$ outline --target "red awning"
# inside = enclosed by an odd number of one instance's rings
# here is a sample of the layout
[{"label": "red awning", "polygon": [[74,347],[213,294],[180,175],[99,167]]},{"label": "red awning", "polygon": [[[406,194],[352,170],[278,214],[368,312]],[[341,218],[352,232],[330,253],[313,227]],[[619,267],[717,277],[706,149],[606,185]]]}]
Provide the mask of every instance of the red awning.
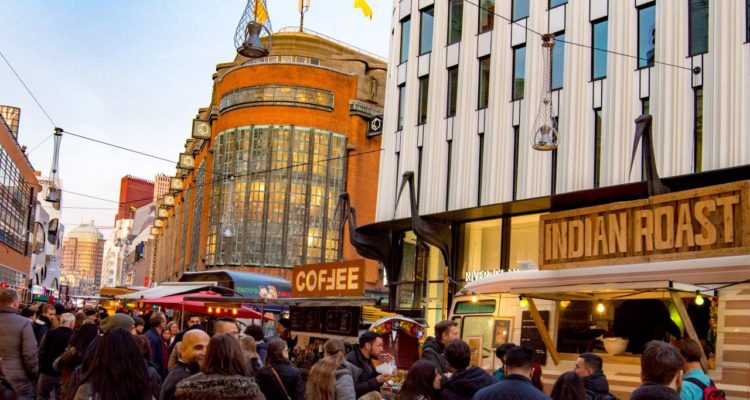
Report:
[{"label": "red awning", "polygon": [[[208,301],[188,300],[183,299],[187,296],[215,297],[220,299],[221,295],[214,292],[206,291],[202,291],[197,293],[181,294],[152,299],[142,301],[147,304],[157,305],[166,308],[177,310],[183,310],[183,305],[185,311],[207,315],[225,316],[237,318],[256,319],[261,319],[261,313],[244,305],[236,307],[229,307],[217,309],[213,307],[209,314],[209,307],[205,305]],[[273,320],[269,316],[265,320]]]}]

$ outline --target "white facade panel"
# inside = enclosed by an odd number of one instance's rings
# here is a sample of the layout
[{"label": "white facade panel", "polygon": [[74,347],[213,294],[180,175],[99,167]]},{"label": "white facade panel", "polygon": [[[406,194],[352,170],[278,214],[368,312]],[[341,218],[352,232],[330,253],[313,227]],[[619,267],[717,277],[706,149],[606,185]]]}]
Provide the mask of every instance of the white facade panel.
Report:
[{"label": "white facade panel", "polygon": [[478,45],[477,54],[477,58],[481,58],[490,54],[492,45],[492,31],[486,32],[477,36]]},{"label": "white facade panel", "polygon": [[411,14],[411,0],[398,0],[399,10],[399,20],[401,20],[405,18]]},{"label": "white facade panel", "polygon": [[429,74],[430,72],[430,59],[431,53],[425,53],[427,54],[420,55],[418,58],[418,77],[422,77]]},{"label": "white facade panel", "polygon": [[[642,98],[648,98],[653,124],[654,149],[660,176],[667,177],[694,172],[694,96],[696,84],[703,89],[703,171],[750,164],[750,44],[744,43],[744,2],[711,1],[709,13],[709,53],[694,57],[688,57],[688,2],[656,1],[656,65],[643,70],[637,69],[638,38],[636,1],[589,0],[568,2],[565,8],[565,31],[564,58],[563,87],[554,103],[561,140],[557,155],[555,192],[561,193],[594,188],[594,108],[601,108],[602,118],[600,187],[641,180],[640,153],[631,172],[630,159],[636,118],[641,114]],[[403,171],[413,171],[420,176],[420,213],[428,214],[513,200],[514,125],[519,126],[517,199],[527,199],[552,193],[552,153],[531,150],[531,130],[539,105],[543,66],[541,40],[533,31],[545,32],[553,26],[555,9],[547,10],[547,1],[532,1],[529,18],[519,26],[496,18],[490,46],[491,61],[489,105],[485,112],[477,112],[479,62],[476,56],[484,51],[481,39],[473,40],[478,28],[478,10],[469,3],[464,3],[463,45],[444,46],[447,35],[447,2],[435,2],[434,45],[430,58],[430,90],[427,121],[421,143],[421,171],[417,171],[419,163],[416,117],[418,97],[417,67],[404,70],[406,89],[406,120],[399,152],[395,152],[399,74],[399,23],[394,21],[390,59],[395,72],[389,76],[386,98],[385,115],[377,217],[377,221],[408,217],[407,202],[402,199],[394,215],[396,191]],[[608,47],[606,79],[591,82],[591,66],[591,20],[608,16]],[[511,102],[513,83],[513,46],[526,42],[524,99]],[[459,64],[457,116],[445,119],[447,96],[447,67]],[[496,2],[496,13],[510,16],[510,2]],[[692,73],[693,66],[702,66],[701,81]],[[482,171],[480,171],[480,126],[483,138]],[[418,35],[412,33],[411,47],[417,46]],[[448,161],[448,140],[453,153]],[[412,51],[411,64],[419,61]]]},{"label": "white facade panel", "polygon": [[592,21],[600,19],[606,17],[608,14],[608,6],[609,0],[589,0],[591,9],[590,10],[590,20]]},{"label": "white facade panel", "polygon": [[567,5],[563,5],[554,8],[549,11],[549,32],[554,33],[559,32],[565,30],[566,15],[566,11]]}]

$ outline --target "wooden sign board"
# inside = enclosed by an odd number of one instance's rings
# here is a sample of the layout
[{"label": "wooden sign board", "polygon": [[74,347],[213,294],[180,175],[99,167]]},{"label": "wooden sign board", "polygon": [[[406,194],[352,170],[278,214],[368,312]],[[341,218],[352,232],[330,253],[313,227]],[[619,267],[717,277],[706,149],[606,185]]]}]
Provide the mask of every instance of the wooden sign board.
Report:
[{"label": "wooden sign board", "polygon": [[750,252],[750,180],[655,196],[647,199],[618,203],[548,214],[540,217],[540,269],[557,269],[577,267],[600,266],[667,260],[686,259],[746,254]]},{"label": "wooden sign board", "polygon": [[356,260],[294,266],[292,277],[292,297],[331,297],[360,296],[364,295],[365,273],[365,266],[364,259]]}]

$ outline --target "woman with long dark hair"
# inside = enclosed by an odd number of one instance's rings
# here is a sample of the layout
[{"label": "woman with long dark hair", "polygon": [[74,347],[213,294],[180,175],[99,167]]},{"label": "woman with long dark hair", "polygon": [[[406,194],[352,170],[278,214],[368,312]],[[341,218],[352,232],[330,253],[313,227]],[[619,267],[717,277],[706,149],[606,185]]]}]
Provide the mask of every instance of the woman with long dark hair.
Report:
[{"label": "woman with long dark hair", "polygon": [[404,383],[397,397],[398,400],[437,400],[440,387],[440,376],[434,364],[425,360],[419,360],[412,365],[408,372]]},{"label": "woman with long dark hair", "polygon": [[351,372],[346,366],[344,362],[344,354],[345,350],[344,345],[340,340],[333,339],[328,341],[324,345],[324,357],[313,366],[307,380],[305,396],[306,400],[355,400],[356,398],[354,383]]},{"label": "woman with long dark hair", "polygon": [[587,394],[584,387],[583,380],[574,372],[565,372],[559,376],[552,389],[551,396],[553,400],[576,400],[587,399]]},{"label": "woman with long dark hair", "polygon": [[268,351],[265,364],[259,371],[256,377],[258,383],[266,398],[276,400],[302,400],[304,396],[305,387],[299,370],[293,366],[289,360],[289,351],[286,341],[281,339],[272,339],[268,345]]},{"label": "woman with long dark hair", "polygon": [[131,333],[121,328],[114,328],[104,335],[98,345],[90,367],[83,377],[82,382],[75,394],[74,400],[145,400],[153,398],[148,383],[149,379],[141,351],[133,338]]},{"label": "woman with long dark hair", "polygon": [[155,399],[159,397],[162,381],[155,364],[151,360],[151,347],[147,337],[140,335],[134,335],[133,338],[140,349],[143,357],[149,379],[149,386]]},{"label": "woman with long dark hair", "polygon": [[202,372],[187,378],[178,384],[175,393],[175,400],[266,400],[262,392],[253,379],[248,377],[248,364],[239,343],[234,337],[227,335],[216,335],[209,342]]}]

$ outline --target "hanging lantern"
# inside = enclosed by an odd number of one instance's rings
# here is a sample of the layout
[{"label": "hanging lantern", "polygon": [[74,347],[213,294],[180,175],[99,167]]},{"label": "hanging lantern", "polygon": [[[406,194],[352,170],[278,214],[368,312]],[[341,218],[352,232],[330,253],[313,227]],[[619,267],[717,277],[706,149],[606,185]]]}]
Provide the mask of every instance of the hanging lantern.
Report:
[{"label": "hanging lantern", "polygon": [[[248,0],[246,7],[236,29],[234,40],[236,50],[241,55],[251,59],[259,58],[268,55],[271,45],[271,35],[272,31],[268,11],[265,0]],[[265,47],[261,41],[261,35],[267,36],[267,43]]]},{"label": "hanging lantern", "polygon": [[548,151],[557,149],[559,142],[559,136],[552,118],[551,66],[551,61],[552,51],[555,44],[553,34],[544,34],[542,38],[543,66],[542,94],[540,100],[539,107],[532,130],[532,148],[539,151]]}]

